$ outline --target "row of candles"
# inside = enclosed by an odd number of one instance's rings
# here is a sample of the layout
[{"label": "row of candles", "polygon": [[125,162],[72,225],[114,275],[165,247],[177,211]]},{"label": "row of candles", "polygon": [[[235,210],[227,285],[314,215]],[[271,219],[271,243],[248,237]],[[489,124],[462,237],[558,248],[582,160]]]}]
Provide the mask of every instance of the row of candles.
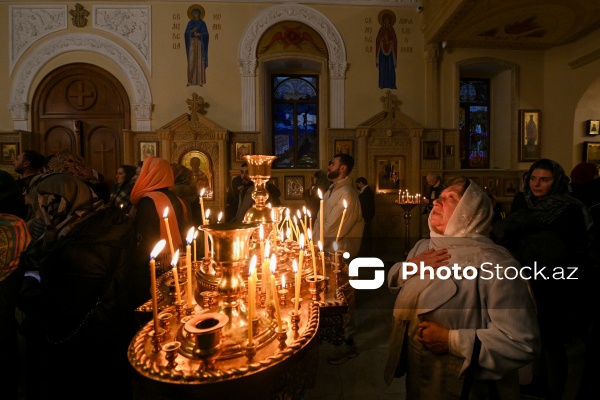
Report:
[{"label": "row of candles", "polygon": [[[278,326],[281,331],[282,325],[275,281],[275,275],[277,259],[275,254],[270,255],[270,241],[265,241],[263,225],[259,225],[259,240],[260,252],[263,256],[262,269],[261,292],[266,293],[266,304],[274,306]],[[318,276],[316,260],[317,259],[312,238],[312,229],[306,227],[305,223],[300,218],[300,224],[305,231],[298,234],[298,243],[300,248],[298,261],[294,259],[292,264],[295,277],[294,315],[299,315],[299,308],[302,268],[304,261],[304,254],[305,240],[312,256],[313,272],[314,280]],[[158,332],[158,304],[156,282],[156,265],[155,260],[167,244],[164,239],[157,243],[150,255],[151,282],[153,316],[155,332]],[[195,228],[191,228],[186,238],[186,270],[187,274],[186,291],[188,308],[194,308],[193,300],[192,277],[191,244],[194,240],[194,249],[197,232]],[[168,218],[168,206],[163,215],[166,227],[170,249],[173,255],[171,264],[176,294],[177,305],[182,303],[177,266],[179,261],[179,249],[174,251]],[[248,293],[249,321],[253,320],[256,308],[256,286],[257,280],[256,255],[253,255],[249,270],[248,283],[249,287]],[[324,252],[322,242],[318,240],[318,245],[322,266],[323,276],[326,276]],[[295,218],[293,225],[289,226],[289,208],[286,218],[282,223],[288,222],[288,239],[293,226],[297,233],[299,229]],[[249,322],[249,344],[252,344],[252,331],[251,322]],[[337,240],[333,245],[336,258],[335,262],[338,263]],[[285,288],[285,276],[282,274],[282,289]],[[346,201],[342,221],[347,208]],[[206,243],[204,249],[209,249]],[[197,254],[194,250],[194,259]],[[273,223],[275,229],[277,223]]]},{"label": "row of candles", "polygon": [[422,198],[420,194],[419,193],[411,195],[408,190],[399,190],[398,197],[398,203],[401,204],[421,204],[422,200]]}]

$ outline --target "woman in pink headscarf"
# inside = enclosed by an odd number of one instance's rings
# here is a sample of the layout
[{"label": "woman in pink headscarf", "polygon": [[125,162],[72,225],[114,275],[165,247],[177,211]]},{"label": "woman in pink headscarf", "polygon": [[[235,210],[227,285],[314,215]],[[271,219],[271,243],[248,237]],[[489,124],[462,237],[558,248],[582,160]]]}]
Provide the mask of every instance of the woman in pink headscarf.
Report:
[{"label": "woman in pink headscarf", "polygon": [[[150,254],[157,242],[163,239],[168,240],[166,226],[163,220],[165,210],[168,206],[168,220],[173,246],[175,251],[181,247],[186,230],[187,212],[182,202],[172,190],[174,186],[174,175],[171,165],[165,160],[155,157],[149,157],[144,160],[142,168],[130,195],[131,202],[136,208],[134,224],[137,240],[134,258],[136,275],[138,275],[138,283],[135,289],[135,297],[140,305],[151,297],[150,289],[150,276],[148,270],[148,262]],[[172,257],[168,245],[162,253],[161,264],[168,267]]]}]

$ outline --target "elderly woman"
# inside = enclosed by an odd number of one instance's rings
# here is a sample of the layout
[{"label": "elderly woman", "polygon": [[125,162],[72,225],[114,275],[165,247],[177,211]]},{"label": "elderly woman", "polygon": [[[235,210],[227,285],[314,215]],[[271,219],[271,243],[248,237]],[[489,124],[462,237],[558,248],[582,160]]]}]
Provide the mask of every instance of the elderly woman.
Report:
[{"label": "elderly woman", "polygon": [[492,218],[492,207],[490,199],[482,189],[466,178],[453,178],[447,182],[446,188],[435,202],[428,220],[432,238],[419,241],[408,254],[407,263],[396,263],[389,272],[389,289],[398,294],[393,315],[393,327],[385,376],[387,382],[406,373],[407,399],[487,399],[491,398],[512,399],[519,398],[518,369],[532,361],[539,352],[539,336],[534,307],[527,282],[507,272],[508,280],[504,275],[507,267],[520,267],[517,261],[503,248],[494,244],[486,235]]},{"label": "elderly woman", "polygon": [[131,221],[122,218],[118,210],[105,207],[86,183],[72,175],[61,173],[52,173],[38,177],[36,188],[38,211],[46,228],[42,236],[30,245],[23,257],[26,272],[19,300],[19,308],[27,315],[19,328],[27,343],[27,398],[81,398],[81,392],[92,398],[110,398],[123,396],[130,388],[130,370],[124,355],[136,328],[132,304],[129,298],[131,261],[129,255],[134,242],[134,234]]}]

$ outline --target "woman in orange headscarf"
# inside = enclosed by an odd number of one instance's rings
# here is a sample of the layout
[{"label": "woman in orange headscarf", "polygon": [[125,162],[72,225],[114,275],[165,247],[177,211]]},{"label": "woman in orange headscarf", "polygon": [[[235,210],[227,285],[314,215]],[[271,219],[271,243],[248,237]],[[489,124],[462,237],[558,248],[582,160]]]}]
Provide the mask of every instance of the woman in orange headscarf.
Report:
[{"label": "woman in orange headscarf", "polygon": [[[151,297],[150,289],[150,275],[148,269],[148,262],[150,254],[157,242],[163,239],[168,240],[166,225],[163,220],[165,211],[168,207],[168,223],[174,250],[179,249],[183,243],[182,239],[189,226],[185,227],[187,220],[187,210],[177,195],[170,190],[174,188],[174,175],[171,165],[165,160],[155,157],[149,157],[144,160],[142,168],[130,195],[131,202],[136,208],[134,224],[137,239],[134,262],[136,266],[137,284],[135,290],[135,297],[140,305]],[[173,256],[167,246],[159,259],[163,267],[168,267]]]}]

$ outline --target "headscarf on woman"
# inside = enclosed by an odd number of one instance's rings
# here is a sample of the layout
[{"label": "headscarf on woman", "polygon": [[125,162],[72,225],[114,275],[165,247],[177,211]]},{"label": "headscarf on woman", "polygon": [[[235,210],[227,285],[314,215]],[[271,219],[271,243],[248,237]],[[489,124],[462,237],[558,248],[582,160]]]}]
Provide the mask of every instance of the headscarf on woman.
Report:
[{"label": "headscarf on woman", "polygon": [[54,241],[69,234],[74,228],[83,222],[103,206],[103,201],[99,200],[91,188],[85,183],[79,179],[74,179],[72,175],[61,173],[51,173],[40,177],[36,184],[37,202],[41,218],[45,224],[44,247],[52,245]]},{"label": "headscarf on woman", "polygon": [[136,174],[136,167],[131,165],[122,165],[118,168],[123,170],[125,174],[124,180],[121,184],[115,183],[113,190],[110,195],[108,204],[112,207],[121,207],[125,213],[129,212],[132,206],[130,199],[130,194],[133,188],[135,182],[131,180]]},{"label": "headscarf on woman", "polygon": [[[570,204],[574,204],[583,208],[583,204],[578,200],[570,195],[568,191],[569,178],[560,164],[555,161],[548,159],[542,159],[533,163],[528,171],[525,175],[524,181],[526,182],[524,189],[524,195],[527,206],[531,211],[536,220],[545,225],[552,223]],[[532,193],[529,183],[531,175],[535,169],[544,169],[553,172],[553,181],[550,190],[545,196],[537,197]]]},{"label": "headscarf on woman", "polygon": [[[168,207],[173,217],[173,206],[170,200],[165,194],[158,191],[160,189],[166,188],[170,190],[174,189],[174,176],[172,167],[167,161],[156,157],[147,157],[144,161],[142,168],[130,195],[131,202],[136,206],[143,197],[148,197],[153,200],[156,210],[159,216],[164,216],[164,211]],[[177,218],[169,218],[169,226],[174,248],[180,248],[182,241]],[[165,224],[160,224],[160,235],[161,239],[168,240]]]},{"label": "headscarf on woman", "polygon": [[31,239],[27,226],[24,220],[14,215],[0,213],[0,282],[5,279],[18,267],[21,253],[26,249]]}]

